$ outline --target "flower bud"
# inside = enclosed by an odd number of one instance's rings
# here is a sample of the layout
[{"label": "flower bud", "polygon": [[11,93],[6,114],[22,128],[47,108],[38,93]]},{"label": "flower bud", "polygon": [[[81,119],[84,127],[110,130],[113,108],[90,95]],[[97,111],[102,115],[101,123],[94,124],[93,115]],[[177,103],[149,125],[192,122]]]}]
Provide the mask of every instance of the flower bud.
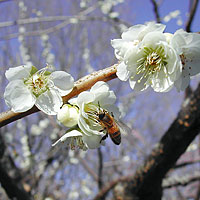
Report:
[{"label": "flower bud", "polygon": [[69,104],[64,104],[62,108],[60,110],[57,115],[57,120],[63,124],[63,125],[67,127],[71,127],[75,126],[78,122],[79,115],[79,111],[77,107]]}]

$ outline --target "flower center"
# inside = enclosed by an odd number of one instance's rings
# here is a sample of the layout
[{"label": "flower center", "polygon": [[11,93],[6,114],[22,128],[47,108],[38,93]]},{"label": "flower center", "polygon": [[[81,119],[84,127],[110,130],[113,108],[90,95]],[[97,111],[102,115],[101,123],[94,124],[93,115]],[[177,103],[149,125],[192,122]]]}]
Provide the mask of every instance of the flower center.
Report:
[{"label": "flower center", "polygon": [[99,118],[98,113],[103,109],[99,107],[99,105],[91,103],[87,103],[89,104],[85,104],[84,109],[85,113],[87,117],[88,118],[85,118],[86,123],[90,126],[91,129],[98,130],[96,131],[102,130],[102,127],[100,123],[99,122]]},{"label": "flower center", "polygon": [[49,88],[48,82],[49,78],[49,75],[45,75],[46,69],[44,69],[46,68],[42,69],[38,71],[34,74],[24,81],[24,82],[36,97],[37,97],[48,90]]},{"label": "flower center", "polygon": [[[167,62],[167,58],[165,54],[164,49],[160,46],[155,49],[146,47],[144,49],[144,54],[142,58],[141,58],[137,61],[138,65],[136,73],[138,74],[142,74],[142,76],[138,82],[140,82],[142,78],[147,78],[147,76],[150,76],[154,74],[159,72],[165,68],[166,68]],[[167,73],[167,70],[163,70],[166,71]]]}]

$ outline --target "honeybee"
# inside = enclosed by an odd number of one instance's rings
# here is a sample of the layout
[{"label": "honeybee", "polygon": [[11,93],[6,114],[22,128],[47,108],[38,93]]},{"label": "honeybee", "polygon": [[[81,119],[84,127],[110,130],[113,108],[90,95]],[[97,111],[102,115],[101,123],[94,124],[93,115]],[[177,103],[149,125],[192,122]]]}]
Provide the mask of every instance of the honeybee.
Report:
[{"label": "honeybee", "polygon": [[98,120],[99,122],[104,129],[103,130],[103,131],[106,130],[106,135],[103,136],[100,142],[103,140],[105,140],[108,136],[109,135],[111,139],[114,143],[114,144],[119,145],[121,142],[121,133],[119,127],[114,118],[113,113],[112,116],[105,110],[104,109],[102,110],[98,113],[97,112]]}]

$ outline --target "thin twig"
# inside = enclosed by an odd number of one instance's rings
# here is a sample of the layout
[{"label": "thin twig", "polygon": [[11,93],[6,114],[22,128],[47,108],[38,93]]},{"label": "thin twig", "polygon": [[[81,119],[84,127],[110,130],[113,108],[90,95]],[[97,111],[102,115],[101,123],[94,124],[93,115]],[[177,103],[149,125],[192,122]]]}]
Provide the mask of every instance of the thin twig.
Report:
[{"label": "thin twig", "polygon": [[193,3],[190,10],[188,21],[186,22],[186,26],[185,30],[188,32],[191,32],[191,25],[193,21],[197,8],[199,0],[193,0]]},{"label": "thin twig", "polygon": [[[26,32],[22,34],[20,33],[16,33],[10,34],[0,37],[0,41],[13,39],[18,37],[21,35],[26,36],[24,37],[33,36],[39,36],[43,34],[49,34],[59,30],[65,27],[69,24],[76,24],[82,21],[101,21],[113,23],[117,23],[111,19],[107,17],[90,16],[78,15],[77,15],[69,17],[70,16],[52,16],[48,17],[34,18],[22,19],[10,22],[4,22],[0,23],[0,28],[5,27],[16,25],[21,25],[34,23],[56,21],[64,21],[62,22],[49,28],[42,30],[38,30],[34,31]],[[130,26],[130,24],[129,24],[124,21],[120,20],[119,22],[125,24],[126,26]]]},{"label": "thin twig", "polygon": [[195,175],[186,175],[179,177],[173,176],[169,178],[163,180],[163,184],[162,185],[163,189],[166,189],[179,186],[185,186],[196,181],[199,181],[200,179],[200,173],[198,172],[197,171]]},{"label": "thin twig", "polygon": [[174,169],[183,167],[193,164],[200,163],[200,160],[195,160],[193,161],[185,162],[178,164],[173,167]]},{"label": "thin twig", "polygon": [[98,169],[98,185],[99,191],[102,187],[103,183],[102,177],[103,167],[103,156],[101,151],[101,147],[100,147],[97,149],[98,153],[99,164]]},{"label": "thin twig", "polygon": [[151,0],[151,1],[153,5],[154,11],[154,15],[155,13],[157,23],[161,23],[161,20],[158,8],[158,2],[157,4],[156,0]]}]

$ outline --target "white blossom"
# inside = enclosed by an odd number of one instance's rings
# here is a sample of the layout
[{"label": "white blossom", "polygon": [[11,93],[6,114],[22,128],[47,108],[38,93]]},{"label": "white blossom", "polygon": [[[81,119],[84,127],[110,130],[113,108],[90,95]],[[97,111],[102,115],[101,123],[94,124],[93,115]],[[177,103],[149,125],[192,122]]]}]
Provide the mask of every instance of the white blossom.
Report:
[{"label": "white blossom", "polygon": [[68,94],[72,89],[74,81],[70,74],[62,71],[56,71],[51,73],[47,71],[48,66],[38,71],[35,67],[31,66],[23,65],[25,66],[20,66],[7,70],[5,74],[9,82],[5,90],[4,96],[6,104],[15,112],[24,112],[32,108],[35,103],[36,107],[45,113],[51,115],[55,115],[58,111],[62,105],[62,100],[61,96]]},{"label": "white blossom", "polygon": [[[99,123],[98,118],[98,114],[100,110],[108,112],[113,113],[116,118],[119,118],[119,113],[118,108],[113,105],[116,101],[116,97],[113,91],[110,91],[108,86],[104,81],[99,81],[89,91],[85,91],[78,95],[78,97],[70,100],[70,104],[76,105],[79,109],[78,124],[78,128],[75,127],[70,130],[57,141],[52,145],[54,146],[60,142],[66,141],[68,146],[69,145],[71,149],[75,149],[77,147],[84,150],[88,148],[93,149],[98,148],[101,144],[105,144],[103,143],[102,138],[105,134],[104,127]],[[60,117],[59,121],[63,121],[70,119],[70,114],[68,113],[65,117],[64,111]],[[75,113],[75,121],[77,120],[77,116]]]},{"label": "white blossom", "polygon": [[175,87],[176,87],[178,91],[183,90],[188,86],[190,81],[190,77],[196,75],[200,72],[200,35],[196,33],[188,33],[181,29],[175,32],[171,40],[171,44],[176,50],[181,59],[182,65],[182,71],[181,75],[177,81],[175,83]]},{"label": "white blossom", "polygon": [[117,75],[120,80],[125,81],[129,79],[129,81],[131,88],[137,91],[142,91],[146,89],[150,86],[157,92],[165,92],[172,88],[175,80],[177,80],[181,73],[182,67],[181,63],[180,58],[174,48],[169,44],[170,38],[169,34],[165,34],[163,33],[165,26],[161,24],[156,24],[152,22],[145,25],[137,25],[130,28],[122,34],[122,39],[112,40],[111,43],[115,49],[115,53],[116,57],[121,61],[117,68]]},{"label": "white blossom", "polygon": [[53,144],[51,145],[54,146],[61,142],[66,144],[66,145],[70,147],[70,149],[75,150],[75,148],[78,148],[83,150],[87,150],[87,148],[84,142],[83,141],[82,137],[83,135],[81,131],[75,130],[71,130],[69,131],[65,134],[58,140]]},{"label": "white blossom", "polygon": [[74,106],[70,104],[64,104],[60,110],[58,111],[57,116],[57,120],[67,127],[72,127],[76,125],[77,125],[79,116],[79,111],[78,107]]},{"label": "white blossom", "polygon": [[102,144],[101,140],[102,138],[105,134],[106,133],[101,130],[105,128],[98,122],[98,118],[97,114],[99,113],[99,109],[106,111],[110,113],[113,113],[116,118],[120,117],[119,116],[119,112],[118,109],[114,104],[116,100],[116,96],[115,96],[114,92],[109,90],[109,86],[104,82],[103,81],[99,81],[92,87],[90,91],[85,91],[80,94],[79,95],[77,99],[77,104],[80,109],[80,111],[78,123],[79,128],[82,130],[83,134],[83,140],[87,145],[90,149],[97,148]]}]

